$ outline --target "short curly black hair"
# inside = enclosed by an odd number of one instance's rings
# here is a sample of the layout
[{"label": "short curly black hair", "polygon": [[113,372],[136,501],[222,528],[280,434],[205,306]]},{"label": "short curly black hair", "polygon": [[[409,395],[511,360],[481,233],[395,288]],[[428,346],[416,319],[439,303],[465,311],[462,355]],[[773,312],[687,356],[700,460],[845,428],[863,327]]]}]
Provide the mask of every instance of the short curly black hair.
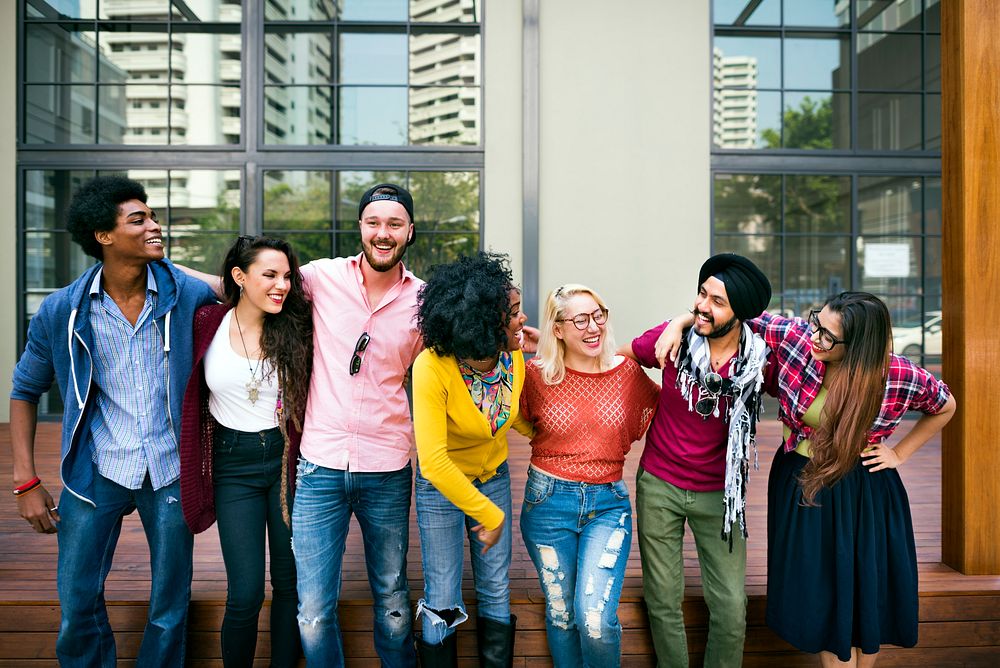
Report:
[{"label": "short curly black hair", "polygon": [[89,180],[76,191],[69,206],[67,217],[67,229],[71,234],[73,240],[82,248],[85,253],[99,260],[103,260],[103,249],[94,236],[95,232],[112,230],[116,225],[120,204],[134,199],[147,203],[147,194],[142,184],[123,176],[99,176]]},{"label": "short curly black hair", "polygon": [[426,347],[441,355],[451,355],[459,359],[485,359],[494,356],[506,347],[507,340],[506,329],[510,316],[510,290],[516,289],[506,255],[493,253],[480,252],[473,256],[464,256],[453,262],[434,267],[430,278],[420,291],[418,298],[417,324]]}]

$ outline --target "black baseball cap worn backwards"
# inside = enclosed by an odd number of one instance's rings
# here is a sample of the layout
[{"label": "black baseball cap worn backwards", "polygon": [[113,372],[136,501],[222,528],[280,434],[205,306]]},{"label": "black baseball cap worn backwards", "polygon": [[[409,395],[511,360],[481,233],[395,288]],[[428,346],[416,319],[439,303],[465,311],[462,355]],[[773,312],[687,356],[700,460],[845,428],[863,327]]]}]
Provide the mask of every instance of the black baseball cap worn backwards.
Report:
[{"label": "black baseball cap worn backwards", "polygon": [[[367,190],[360,199],[358,210],[358,218],[361,219],[365,208],[372,202],[379,201],[391,201],[396,202],[403,206],[409,216],[411,225],[414,223],[413,202],[411,194],[404,188],[398,185],[390,183],[383,183],[374,186]],[[415,239],[416,229],[414,224],[407,246],[413,245]],[[389,189],[393,191],[392,193],[382,193],[374,194],[381,189]]]}]

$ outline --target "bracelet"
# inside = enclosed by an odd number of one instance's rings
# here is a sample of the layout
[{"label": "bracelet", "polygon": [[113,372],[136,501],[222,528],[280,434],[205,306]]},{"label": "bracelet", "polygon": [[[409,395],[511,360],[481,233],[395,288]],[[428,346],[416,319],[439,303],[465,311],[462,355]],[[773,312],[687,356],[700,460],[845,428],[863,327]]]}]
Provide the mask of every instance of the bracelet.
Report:
[{"label": "bracelet", "polygon": [[27,493],[41,486],[41,480],[36,475],[33,479],[26,483],[13,489],[14,496],[19,496]]}]

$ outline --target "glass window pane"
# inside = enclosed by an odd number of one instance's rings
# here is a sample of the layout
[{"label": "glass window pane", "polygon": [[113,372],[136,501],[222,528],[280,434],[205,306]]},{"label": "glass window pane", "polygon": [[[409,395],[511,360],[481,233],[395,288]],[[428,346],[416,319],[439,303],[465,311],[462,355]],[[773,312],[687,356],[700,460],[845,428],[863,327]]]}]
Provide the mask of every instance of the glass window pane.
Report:
[{"label": "glass window pane", "polygon": [[713,202],[715,233],[726,232],[749,234],[771,234],[780,232],[781,190],[781,175],[717,174],[714,179]]},{"label": "glass window pane", "polygon": [[742,255],[752,260],[767,276],[771,282],[773,291],[778,292],[781,287],[781,237],[750,234],[742,236],[715,235],[713,241],[713,253],[731,252]]},{"label": "glass window pane", "polygon": [[176,84],[171,87],[171,95],[174,103],[171,109],[169,118],[170,132],[170,143],[177,145],[206,145],[235,144],[240,142],[241,126],[240,110],[241,104],[239,87]]},{"label": "glass window pane", "polygon": [[[143,112],[134,107],[128,109],[126,96],[127,87],[123,85],[99,85],[98,90],[99,113],[98,124],[98,143],[105,144],[139,143],[162,144],[166,143],[166,135],[164,131],[159,139],[146,134],[145,141],[129,142],[129,138],[134,136],[130,131],[129,121],[141,124]],[[165,130],[165,116],[162,125],[155,126]],[[146,87],[138,87],[138,90],[150,90]]]},{"label": "glass window pane", "polygon": [[463,0],[448,2],[428,2],[424,0],[409,0],[410,20],[416,22],[454,22],[471,23],[481,21],[482,3],[474,0]]},{"label": "glass window pane", "polygon": [[95,80],[95,41],[93,32],[79,32],[73,24],[64,25],[56,24],[38,24],[26,23],[25,28],[25,43],[22,55],[25,69],[24,73],[26,82],[50,83],[91,82]]},{"label": "glass window pane", "polygon": [[307,86],[281,87],[267,86],[265,90],[265,143],[273,144],[320,145],[333,143],[332,120],[332,103],[333,89],[326,86]]},{"label": "glass window pane", "polygon": [[926,94],[924,98],[925,101],[924,106],[925,112],[924,119],[925,149],[930,150],[941,150],[941,94]]},{"label": "glass window pane", "polygon": [[[783,116],[783,145],[787,148],[810,149],[850,149],[850,93],[805,92],[803,93],[785,93],[784,98],[785,109]],[[774,139],[773,135],[765,134],[769,147]]]},{"label": "glass window pane", "polygon": [[851,228],[851,178],[846,176],[810,175],[796,175],[790,174],[785,177],[785,231],[797,233],[833,233],[840,232],[849,233]]},{"label": "glass window pane", "polygon": [[869,94],[859,94],[858,107],[858,148],[862,150],[919,150],[921,146],[922,123],[921,108],[921,96],[917,94]]},{"label": "glass window pane", "polygon": [[[151,209],[155,210],[162,225],[166,226],[169,222],[168,210],[169,206],[168,191],[168,170],[130,170],[122,175],[137,181],[143,185],[147,193],[147,204]],[[101,173],[101,176],[110,175],[109,173]],[[164,233],[168,233],[168,229],[164,227]]]},{"label": "glass window pane", "polygon": [[942,292],[942,239],[937,236],[929,236],[924,238],[924,258],[923,291],[925,295],[940,296]]},{"label": "glass window pane", "polygon": [[272,32],[270,28],[265,38],[265,80],[269,83],[333,83],[333,45],[331,32]]},{"label": "glass window pane", "polygon": [[409,189],[416,203],[414,223],[420,234],[435,232],[473,232],[478,235],[480,227],[479,194],[479,176],[477,172],[410,172]]},{"label": "glass window pane", "polygon": [[42,2],[24,2],[25,18],[49,19],[68,18],[94,18],[95,3],[91,2],[82,3],[78,0],[46,0]]},{"label": "glass window pane", "polygon": [[409,84],[414,85],[478,85],[480,81],[480,36],[444,33],[412,34],[409,39]]},{"label": "glass window pane", "polygon": [[408,79],[407,66],[407,35],[400,33],[341,33],[339,43],[339,82],[347,84],[406,84]]},{"label": "glass window pane", "polygon": [[940,235],[942,230],[941,223],[942,202],[941,177],[926,177],[924,181],[925,196],[924,197],[924,229],[926,234]]},{"label": "glass window pane", "polygon": [[924,57],[924,89],[930,91],[941,91],[941,58],[940,45],[941,39],[940,35],[927,35],[924,39],[925,48]]},{"label": "glass window pane", "polygon": [[858,30],[917,31],[921,30],[921,6],[922,0],[894,0],[890,2],[883,0],[856,0],[856,8]]},{"label": "glass window pane", "polygon": [[895,90],[908,90],[919,91],[922,85],[921,72],[921,35],[882,33],[860,33],[857,39],[857,49],[858,85],[860,89]]},{"label": "glass window pane", "polygon": [[332,226],[331,195],[333,172],[327,171],[314,171],[286,170],[284,171],[265,171],[264,176],[264,199],[263,228],[266,233],[282,230],[329,230]]},{"label": "glass window pane", "polygon": [[[754,7],[754,3],[750,3],[745,0],[713,0],[712,10],[713,14],[713,20],[716,25],[745,25],[749,26],[762,25],[779,25],[781,21],[780,12],[780,0],[764,0]],[[752,10],[749,14],[745,13],[748,9]]]},{"label": "glass window pane", "polygon": [[[339,16],[340,20],[375,21],[405,21],[407,17],[407,0],[341,0],[335,4],[339,5]],[[436,3],[422,3],[434,5]]]},{"label": "glass window pane", "polygon": [[741,89],[715,89],[714,94],[713,125],[713,144],[720,148],[741,149],[766,148],[780,148],[781,144],[780,128],[781,124],[781,93]]},{"label": "glass window pane", "polygon": [[51,230],[61,230],[65,228],[66,220],[65,215],[73,194],[83,183],[95,174],[90,170],[73,171],[69,170],[29,170],[24,172],[25,195],[24,218],[24,226],[26,230],[40,229]]},{"label": "glass window pane", "polygon": [[781,85],[781,42],[780,38],[736,37],[716,37],[714,41],[713,56],[713,76],[716,88],[758,88],[779,89]]},{"label": "glass window pane", "polygon": [[99,0],[99,19],[115,19],[119,20],[130,19],[157,20],[165,21],[168,17],[171,0],[144,0],[140,3],[133,0]]},{"label": "glass window pane", "polygon": [[784,251],[784,287],[783,296],[787,303],[790,299],[795,305],[796,314],[807,310],[806,304],[821,305],[829,295],[845,290],[850,284],[850,256],[849,252],[850,236],[836,237],[791,236],[785,238]]},{"label": "glass window pane", "polygon": [[[239,230],[240,195],[240,170],[191,170],[170,170],[170,181],[169,202],[172,216],[171,225],[176,220],[188,221],[198,225],[201,231],[218,231],[225,230],[234,232]],[[171,227],[171,235],[175,231]]]},{"label": "glass window pane", "polygon": [[410,87],[409,92],[409,135],[411,144],[457,145],[474,145],[479,143],[480,88],[444,87]]},{"label": "glass window pane", "polygon": [[31,144],[60,144],[91,143],[95,142],[95,91],[93,85],[26,85],[24,98],[25,126],[25,142]]},{"label": "glass window pane", "polygon": [[265,9],[265,21],[301,20],[324,21],[336,19],[337,5],[344,3],[311,2],[299,0],[269,0],[264,3]]},{"label": "glass window pane", "polygon": [[857,242],[859,268],[861,276],[861,289],[878,294],[919,294],[922,286],[922,266],[921,239],[910,237],[876,237],[860,236]]},{"label": "glass window pane", "polygon": [[940,15],[940,7],[939,0],[926,0],[925,17],[925,30],[929,32],[941,32]]},{"label": "glass window pane", "polygon": [[863,234],[874,235],[905,234],[922,234],[922,208],[923,204],[922,181],[921,177],[858,177],[858,214],[860,230]]},{"label": "glass window pane", "polygon": [[407,141],[407,87],[344,87],[340,89],[338,128],[339,145],[405,145]]},{"label": "glass window pane", "polygon": [[67,285],[96,261],[84,253],[80,246],[73,241],[69,233],[60,232],[26,232],[24,236],[24,266],[25,288],[29,290],[39,290],[50,291]]},{"label": "glass window pane", "polygon": [[829,27],[847,27],[850,23],[849,2],[832,2],[828,0],[784,0],[784,24],[788,26]]},{"label": "glass window pane", "polygon": [[317,259],[353,255],[360,252],[360,237],[354,236],[357,240],[357,250],[347,249],[342,252],[337,252],[334,243],[334,234],[328,231],[313,233],[305,233],[289,232],[282,230],[276,230],[270,231],[265,229],[263,234],[286,240],[291,244],[297,255],[301,266]]},{"label": "glass window pane", "polygon": [[404,258],[404,262],[407,268],[419,277],[427,277],[431,272],[431,268],[436,265],[454,261],[461,256],[474,254],[479,248],[479,232],[467,232],[465,233],[450,233],[418,234],[414,243],[408,250]]},{"label": "glass window pane", "polygon": [[850,87],[850,62],[849,39],[845,37],[829,37],[825,36],[805,36],[789,37],[784,40],[784,88],[789,89],[825,89]]},{"label": "glass window pane", "polygon": [[175,47],[172,62],[166,23],[160,32],[129,32],[129,24],[109,24],[108,28],[99,33],[98,40],[102,58],[100,63],[99,80],[111,83],[121,83],[124,79],[131,83],[167,82],[172,64],[175,69],[174,78],[182,80],[187,69],[187,59],[183,56],[182,35],[173,35]]},{"label": "glass window pane", "polygon": [[214,275],[218,275],[226,254],[239,235],[235,233],[216,233],[199,231],[197,227],[197,221],[189,222],[193,219],[178,219],[178,231],[171,235],[168,254],[170,259],[175,262]]},{"label": "glass window pane", "polygon": [[179,34],[175,33],[173,43],[173,51],[171,59],[175,77],[180,70],[184,71],[183,81],[187,83],[227,83],[239,85],[241,78],[241,43],[239,34],[217,34],[197,33]]}]

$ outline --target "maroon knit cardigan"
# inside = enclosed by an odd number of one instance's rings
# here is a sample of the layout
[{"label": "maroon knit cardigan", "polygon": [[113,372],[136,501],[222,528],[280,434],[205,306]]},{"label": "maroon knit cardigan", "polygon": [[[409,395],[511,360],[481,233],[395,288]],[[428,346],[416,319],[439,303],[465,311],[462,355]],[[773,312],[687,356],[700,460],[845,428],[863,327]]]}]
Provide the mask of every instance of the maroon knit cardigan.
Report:
[{"label": "maroon knit cardigan", "polygon": [[[208,408],[209,390],[205,379],[203,359],[230,306],[222,303],[200,307],[195,314],[193,326],[193,365],[183,402],[180,449],[180,487],[183,515],[192,533],[199,533],[210,527],[216,520],[214,503],[213,458],[214,430],[218,423],[211,415]],[[287,466],[288,503],[291,504],[294,489],[301,434],[290,421],[286,428],[289,436]]]}]

